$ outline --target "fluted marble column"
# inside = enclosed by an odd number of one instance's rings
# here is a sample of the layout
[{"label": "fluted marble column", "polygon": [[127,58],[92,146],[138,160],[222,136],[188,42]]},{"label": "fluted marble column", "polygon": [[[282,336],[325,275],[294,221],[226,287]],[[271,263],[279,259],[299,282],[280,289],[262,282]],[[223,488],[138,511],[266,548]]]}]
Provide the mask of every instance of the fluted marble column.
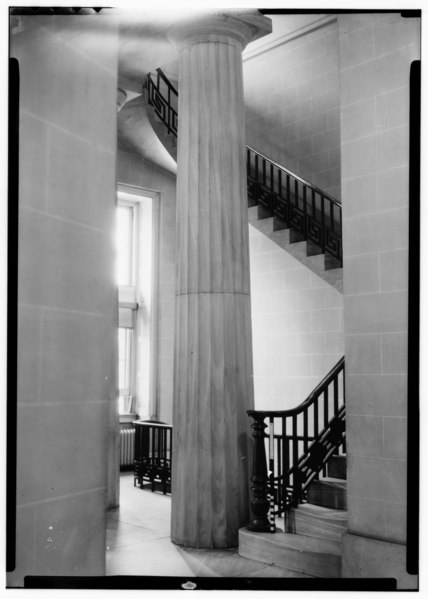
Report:
[{"label": "fluted marble column", "polygon": [[252,354],[250,298],[248,222],[246,186],[242,60],[242,50],[249,41],[271,31],[270,19],[259,16],[243,17],[222,14],[179,27],[169,33],[180,54],[179,87],[179,120],[177,174],[177,252],[175,369],[173,417],[174,434],[171,537],[174,542],[193,547],[228,547],[237,545],[239,528],[248,522],[248,457],[249,421],[245,411],[253,406]]}]

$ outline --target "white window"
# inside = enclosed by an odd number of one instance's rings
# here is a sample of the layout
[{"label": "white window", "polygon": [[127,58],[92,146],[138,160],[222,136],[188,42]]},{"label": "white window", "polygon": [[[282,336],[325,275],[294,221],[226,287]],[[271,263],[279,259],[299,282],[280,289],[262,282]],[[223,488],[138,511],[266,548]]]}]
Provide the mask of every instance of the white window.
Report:
[{"label": "white window", "polygon": [[117,282],[119,286],[127,285],[127,286],[135,284],[135,216],[136,206],[130,203],[119,203],[117,210]]},{"label": "white window", "polygon": [[157,275],[159,211],[158,195],[152,192],[142,193],[142,189],[120,184],[118,192],[117,225],[116,279],[118,287],[118,360],[119,412],[122,421],[137,417],[145,419],[156,415],[156,367],[157,313]]},{"label": "white window", "polygon": [[119,414],[128,414],[135,411],[135,387],[134,380],[135,358],[135,333],[136,313],[138,306],[136,299],[136,274],[137,252],[136,242],[137,238],[137,221],[138,205],[134,202],[119,200],[117,211],[117,262],[116,277],[119,293],[119,318],[118,341],[118,375],[119,397]]}]

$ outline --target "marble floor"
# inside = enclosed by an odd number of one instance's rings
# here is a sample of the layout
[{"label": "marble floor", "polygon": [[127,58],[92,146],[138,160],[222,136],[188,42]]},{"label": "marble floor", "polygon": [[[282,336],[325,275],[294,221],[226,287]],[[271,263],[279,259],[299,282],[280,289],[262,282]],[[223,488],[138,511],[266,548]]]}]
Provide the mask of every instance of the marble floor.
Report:
[{"label": "marble floor", "polygon": [[170,521],[171,497],[133,486],[133,473],[121,473],[121,507],[108,511],[106,564],[108,576],[159,576],[237,577],[302,578],[303,575],[274,566],[270,566],[239,556],[237,548],[210,550],[179,547],[170,541]]}]

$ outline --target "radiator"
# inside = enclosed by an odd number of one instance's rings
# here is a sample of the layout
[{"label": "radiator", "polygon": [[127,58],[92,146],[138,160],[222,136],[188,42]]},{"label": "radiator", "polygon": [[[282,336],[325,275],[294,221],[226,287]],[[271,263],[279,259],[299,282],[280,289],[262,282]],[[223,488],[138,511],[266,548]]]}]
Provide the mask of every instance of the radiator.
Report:
[{"label": "radiator", "polygon": [[132,468],[134,464],[134,453],[135,431],[134,427],[132,425],[129,427],[125,427],[121,428],[120,433],[120,468],[123,469]]}]

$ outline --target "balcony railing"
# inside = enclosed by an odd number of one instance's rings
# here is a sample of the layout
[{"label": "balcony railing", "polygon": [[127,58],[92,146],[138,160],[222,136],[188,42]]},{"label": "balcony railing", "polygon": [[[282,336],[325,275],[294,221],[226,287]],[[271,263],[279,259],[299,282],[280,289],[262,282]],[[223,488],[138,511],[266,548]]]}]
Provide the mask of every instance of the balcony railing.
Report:
[{"label": "balcony railing", "polygon": [[155,491],[157,486],[160,486],[164,494],[171,491],[171,470],[172,448],[172,426],[164,423],[152,421],[135,421],[133,424],[135,428],[134,486],[138,483],[142,489],[144,482],[150,483],[152,491]]}]

